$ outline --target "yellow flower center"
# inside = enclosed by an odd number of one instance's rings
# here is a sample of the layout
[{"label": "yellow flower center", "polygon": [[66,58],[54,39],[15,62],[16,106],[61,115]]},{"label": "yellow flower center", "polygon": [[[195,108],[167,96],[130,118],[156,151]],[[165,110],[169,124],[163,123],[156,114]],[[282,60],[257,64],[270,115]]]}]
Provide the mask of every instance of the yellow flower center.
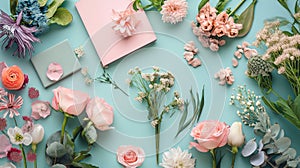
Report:
[{"label": "yellow flower center", "polygon": [[15,140],[18,142],[22,142],[23,138],[24,137],[20,134],[18,132],[15,136]]}]

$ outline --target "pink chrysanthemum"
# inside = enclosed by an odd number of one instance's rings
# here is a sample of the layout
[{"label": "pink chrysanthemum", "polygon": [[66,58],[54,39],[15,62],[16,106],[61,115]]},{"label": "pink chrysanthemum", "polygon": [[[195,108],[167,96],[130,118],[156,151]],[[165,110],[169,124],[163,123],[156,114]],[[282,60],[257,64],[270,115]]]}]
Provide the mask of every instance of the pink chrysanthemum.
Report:
[{"label": "pink chrysanthemum", "polygon": [[13,162],[19,162],[23,159],[22,158],[21,150],[20,150],[16,148],[10,148],[12,149],[8,152],[7,156],[8,160],[12,161]]},{"label": "pink chrysanthemum", "polygon": [[162,14],[162,20],[167,23],[175,24],[182,21],[185,16],[186,18],[187,12],[187,10],[188,6],[186,0],[166,0],[162,6],[162,9],[160,13]]},{"label": "pink chrysanthemum", "polygon": [[126,37],[131,36],[136,29],[137,23],[136,19],[135,18],[133,9],[129,8],[124,11],[119,12],[114,10],[111,11],[113,12],[112,19],[115,25],[112,27],[114,31],[120,34],[124,37]]},{"label": "pink chrysanthemum", "polygon": [[38,98],[39,96],[39,90],[35,89],[37,88],[31,87],[30,87],[28,91],[28,95],[30,99]]},{"label": "pink chrysanthemum", "polygon": [[31,151],[27,153],[27,160],[30,162],[34,162],[35,161],[37,156],[36,155],[36,154]]},{"label": "pink chrysanthemum", "polygon": [[20,109],[23,103],[23,98],[20,96],[18,96],[15,100],[15,95],[10,93],[9,92],[8,97],[7,95],[8,99],[6,97],[2,97],[0,100],[0,111],[6,110],[3,116],[5,118],[9,112],[9,117],[12,118],[13,118],[14,114],[15,116],[19,116],[21,114],[18,111],[18,109]]}]

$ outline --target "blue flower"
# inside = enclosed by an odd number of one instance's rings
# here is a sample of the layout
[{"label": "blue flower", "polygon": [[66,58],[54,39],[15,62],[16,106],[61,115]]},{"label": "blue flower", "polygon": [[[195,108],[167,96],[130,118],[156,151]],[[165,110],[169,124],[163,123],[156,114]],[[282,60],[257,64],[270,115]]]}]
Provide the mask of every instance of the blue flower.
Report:
[{"label": "blue flower", "polygon": [[18,14],[22,11],[23,11],[23,21],[26,22],[29,27],[36,27],[38,31],[36,32],[39,33],[40,33],[48,29],[48,20],[45,14],[47,10],[48,9],[42,8],[40,8],[40,6],[38,2],[38,0],[19,0],[18,3],[16,10]]}]

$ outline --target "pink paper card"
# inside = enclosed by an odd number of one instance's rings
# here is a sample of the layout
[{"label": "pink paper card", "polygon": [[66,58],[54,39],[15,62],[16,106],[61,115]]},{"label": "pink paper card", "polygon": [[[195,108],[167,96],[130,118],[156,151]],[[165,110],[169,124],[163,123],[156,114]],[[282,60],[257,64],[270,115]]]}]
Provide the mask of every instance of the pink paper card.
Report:
[{"label": "pink paper card", "polygon": [[152,29],[151,25],[144,11],[139,11],[134,14],[138,22],[136,29],[132,36],[128,37],[124,37],[116,33],[113,29],[114,23],[112,20],[113,10],[118,11],[123,11],[127,9],[131,4],[131,0],[80,0],[76,3],[76,7],[88,33],[94,46],[101,61],[103,66],[105,66],[120,58],[125,56],[130,53],[156,40],[156,36]]}]

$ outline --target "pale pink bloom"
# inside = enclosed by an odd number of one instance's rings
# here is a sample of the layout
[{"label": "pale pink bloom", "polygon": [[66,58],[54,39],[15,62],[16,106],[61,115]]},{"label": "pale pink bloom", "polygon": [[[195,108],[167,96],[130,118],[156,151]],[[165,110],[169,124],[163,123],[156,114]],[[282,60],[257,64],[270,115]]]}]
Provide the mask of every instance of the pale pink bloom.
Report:
[{"label": "pale pink bloom", "polygon": [[61,110],[66,113],[77,116],[81,114],[84,109],[89,101],[90,98],[89,95],[80,91],[73,90],[59,86],[59,87],[53,90],[54,96],[52,100],[52,106],[56,111]]},{"label": "pale pink bloom", "polygon": [[230,85],[232,85],[234,81],[234,78],[231,70],[228,66],[226,69],[222,69],[214,75],[215,78],[220,80],[219,84],[221,85],[225,85],[226,83]]},{"label": "pale pink bloom", "polygon": [[201,43],[203,47],[208,48],[210,44],[209,43],[209,39],[207,37],[203,36],[199,36],[198,39]]},{"label": "pale pink bloom", "polygon": [[135,15],[134,17],[134,12],[132,8],[129,8],[124,11],[118,12],[113,9],[112,12],[113,12],[112,19],[115,25],[112,27],[114,31],[120,34],[124,37],[126,37],[130,36],[136,31],[136,27],[138,23],[136,20]]},{"label": "pale pink bloom", "polygon": [[46,74],[48,78],[52,81],[58,81],[61,77],[63,74],[63,69],[61,65],[55,62],[50,64],[49,63],[48,69]]},{"label": "pale pink bloom", "polygon": [[103,99],[96,97],[92,99],[91,99],[87,105],[86,110],[86,112],[88,117],[93,123],[96,128],[102,131],[108,130],[112,128],[112,127],[109,126],[113,123],[113,118],[114,114],[113,113],[113,108]]},{"label": "pale pink bloom", "polygon": [[186,60],[187,61],[191,61],[194,57],[194,56],[193,52],[184,52],[184,57]]},{"label": "pale pink bloom", "polygon": [[210,43],[210,44],[209,48],[213,51],[218,51],[219,49],[219,48],[218,44],[214,43]]},{"label": "pale pink bloom", "polygon": [[187,62],[189,63],[189,64],[195,68],[196,67],[197,67],[201,65],[201,61],[197,58],[195,58]]},{"label": "pale pink bloom", "polygon": [[238,29],[232,28],[228,30],[227,31],[227,35],[229,38],[233,38],[237,36],[239,31]]},{"label": "pale pink bloom", "polygon": [[182,21],[185,16],[186,18],[188,6],[186,0],[166,0],[162,6],[162,10],[160,12],[162,15],[162,20],[167,23],[175,24]]},{"label": "pale pink bloom", "polygon": [[15,95],[10,93],[8,93],[7,97],[8,99],[4,98],[6,97],[1,97],[0,100],[0,111],[7,110],[4,113],[3,118],[5,118],[9,113],[9,117],[12,118],[15,116],[19,116],[21,114],[17,111],[22,107],[23,102],[23,98],[20,96],[18,96],[15,100]]},{"label": "pale pink bloom", "polygon": [[194,41],[189,41],[189,42],[185,44],[184,48],[186,51],[193,52],[193,54],[199,53],[198,52],[198,48],[196,48],[195,43]]},{"label": "pale pink bloom", "polygon": [[219,41],[219,46],[222,46],[226,44],[226,41],[222,39],[220,40]]},{"label": "pale pink bloom", "polygon": [[223,25],[217,25],[219,26],[215,26],[212,32],[212,36],[216,36],[221,37],[225,35],[226,35],[227,32],[225,31],[227,31],[225,26]]},{"label": "pale pink bloom", "polygon": [[233,58],[232,59],[232,63],[233,67],[237,67],[238,65],[239,64],[237,59]]},{"label": "pale pink bloom", "polygon": [[190,135],[198,142],[190,142],[190,147],[195,147],[198,151],[203,152],[208,152],[209,150],[221,147],[227,144],[227,140],[229,132],[229,127],[226,123],[222,122],[209,120],[210,121],[205,121],[201,122],[195,127],[192,130]]},{"label": "pale pink bloom", "polygon": [[24,116],[22,117],[25,122],[25,124],[21,127],[23,128],[21,128],[23,133],[28,132],[26,133],[31,133],[33,129],[33,123],[32,118],[31,118],[27,116]]},{"label": "pale pink bloom", "polygon": [[143,149],[142,148],[129,145],[127,146],[120,146],[117,150],[117,161],[121,164],[126,168],[135,168],[141,166],[144,161],[145,157],[145,154]]},{"label": "pale pink bloom", "polygon": [[283,66],[278,69],[278,74],[284,74],[285,72],[285,67]]},{"label": "pale pink bloom", "polygon": [[242,52],[241,54],[240,50],[238,50],[234,52],[234,56],[239,59],[243,58],[242,57]]},{"label": "pale pink bloom", "polygon": [[219,14],[218,14],[214,23],[215,26],[224,25],[225,25],[227,21],[229,16],[226,12],[227,11],[223,11]]},{"label": "pale pink bloom", "polygon": [[200,10],[198,15],[200,19],[203,19],[208,18],[215,19],[217,15],[216,13],[217,11],[215,8],[211,7],[209,3],[206,3]]},{"label": "pale pink bloom", "polygon": [[31,117],[35,119],[36,120],[40,119],[41,117],[44,118],[48,117],[50,115],[51,111],[49,104],[49,102],[37,100],[35,101],[31,104],[32,111],[31,116]]},{"label": "pale pink bloom", "polygon": [[201,29],[204,31],[211,31],[213,28],[213,20],[209,19],[205,19],[207,20],[203,20],[200,24]]},{"label": "pale pink bloom", "polygon": [[194,35],[199,36],[201,35],[200,28],[196,26],[194,22],[191,23],[192,30],[194,34]]},{"label": "pale pink bloom", "polygon": [[0,137],[0,143],[1,141],[0,146],[0,158],[3,158],[7,156],[8,150],[9,152],[12,146],[10,143],[10,141],[5,135],[1,134]]}]

